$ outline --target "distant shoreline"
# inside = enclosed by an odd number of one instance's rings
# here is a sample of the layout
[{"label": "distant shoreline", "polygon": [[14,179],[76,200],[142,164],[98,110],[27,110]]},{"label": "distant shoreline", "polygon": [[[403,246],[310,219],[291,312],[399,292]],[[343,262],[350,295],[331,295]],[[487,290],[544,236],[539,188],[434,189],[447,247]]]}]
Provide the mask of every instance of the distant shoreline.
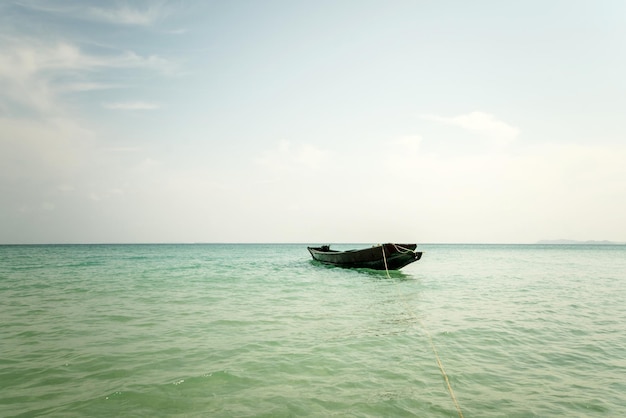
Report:
[{"label": "distant shoreline", "polygon": [[596,240],[591,240],[583,241],[563,239],[558,239],[556,240],[541,240],[537,242],[537,244],[558,245],[622,245],[626,244],[625,242],[617,242],[605,240],[598,241]]}]

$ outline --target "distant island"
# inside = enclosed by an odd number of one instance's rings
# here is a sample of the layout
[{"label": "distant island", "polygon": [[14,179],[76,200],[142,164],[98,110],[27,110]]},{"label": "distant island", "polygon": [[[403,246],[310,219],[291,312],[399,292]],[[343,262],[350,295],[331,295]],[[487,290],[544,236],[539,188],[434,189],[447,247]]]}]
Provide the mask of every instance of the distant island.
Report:
[{"label": "distant island", "polygon": [[622,245],[626,243],[622,242],[617,242],[605,240],[598,241],[596,240],[591,240],[583,241],[564,239],[558,239],[556,240],[541,240],[536,243],[539,244],[550,244],[559,245],[557,244],[574,245]]}]

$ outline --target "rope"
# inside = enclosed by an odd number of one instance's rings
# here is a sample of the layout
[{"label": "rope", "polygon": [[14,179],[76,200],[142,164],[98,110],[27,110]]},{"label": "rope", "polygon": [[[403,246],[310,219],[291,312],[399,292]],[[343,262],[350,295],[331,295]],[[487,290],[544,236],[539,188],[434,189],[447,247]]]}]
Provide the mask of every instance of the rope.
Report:
[{"label": "rope", "polygon": [[418,318],[418,321],[422,327],[428,337],[432,350],[434,354],[441,373],[445,381],[447,388],[460,418],[463,418],[463,414],[450,383],[447,375],[444,368],[435,346],[431,335],[420,320]]},{"label": "rope", "polygon": [[384,244],[381,245],[383,257],[385,268],[386,273],[388,278],[391,279],[388,268],[387,263],[385,251]]},{"label": "rope", "polygon": [[[392,244],[397,251],[404,254],[408,252],[412,252],[414,253],[417,252],[408,248],[406,248],[396,244]],[[406,251],[401,251],[404,250]]]},{"label": "rope", "polygon": [[[431,347],[436,359],[438,366],[446,384],[449,393],[457,411],[459,418],[464,418],[462,411],[452,388],[448,377],[446,373],[442,362],[435,347],[434,342],[430,333],[419,318],[417,317],[409,307],[405,299],[405,305],[407,305],[407,309],[411,314],[415,318],[422,328],[427,336]],[[388,278],[391,279],[388,268],[384,246],[385,244],[381,245],[385,269]],[[405,253],[412,250],[405,248],[399,247],[406,250]],[[397,244],[392,244],[399,252]]]}]

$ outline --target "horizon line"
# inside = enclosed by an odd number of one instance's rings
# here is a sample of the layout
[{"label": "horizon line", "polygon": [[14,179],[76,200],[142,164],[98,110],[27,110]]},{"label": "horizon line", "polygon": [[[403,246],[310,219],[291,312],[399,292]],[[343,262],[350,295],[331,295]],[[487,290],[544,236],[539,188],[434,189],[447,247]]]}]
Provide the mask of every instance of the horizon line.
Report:
[{"label": "horizon line", "polygon": [[[164,242],[145,242],[137,241],[135,242],[41,242],[19,243],[0,243],[0,246],[7,246],[68,245],[310,245],[322,242],[314,241],[309,242],[301,241],[208,241],[186,242],[178,241]],[[625,245],[626,242],[606,240],[577,240],[559,239],[557,240],[540,240],[533,242],[428,242],[416,243],[419,245],[577,245],[581,244],[598,245]],[[368,242],[336,241],[328,245],[378,245],[384,242]],[[391,242],[386,240],[384,243]]]}]

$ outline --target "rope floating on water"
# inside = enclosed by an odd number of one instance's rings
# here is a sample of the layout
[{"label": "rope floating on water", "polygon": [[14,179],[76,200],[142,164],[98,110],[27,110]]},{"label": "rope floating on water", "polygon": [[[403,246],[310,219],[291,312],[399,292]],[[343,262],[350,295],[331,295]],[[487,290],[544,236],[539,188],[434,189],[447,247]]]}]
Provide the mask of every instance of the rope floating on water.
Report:
[{"label": "rope floating on water", "polygon": [[460,406],[456,398],[443,365],[437,351],[435,346],[431,335],[420,320],[418,318],[418,321],[422,327],[428,337],[433,352],[434,352],[437,363],[439,367],[441,373],[445,381],[448,390],[460,418],[463,418],[463,414],[461,410]]},{"label": "rope floating on water", "polygon": [[[407,309],[413,316],[417,321],[426,334],[437,362],[438,366],[446,384],[449,393],[451,397],[459,416],[459,418],[463,418],[463,414],[459,404],[457,400],[443,365],[436,349],[434,342],[430,333],[424,325],[408,306],[407,303]],[[384,245],[385,244],[381,245],[385,269],[388,278],[391,279],[388,269]],[[407,251],[404,252],[413,251],[406,248],[400,247],[402,249]],[[393,244],[396,249],[401,252],[395,244]],[[406,305],[406,299],[405,302]]]}]

